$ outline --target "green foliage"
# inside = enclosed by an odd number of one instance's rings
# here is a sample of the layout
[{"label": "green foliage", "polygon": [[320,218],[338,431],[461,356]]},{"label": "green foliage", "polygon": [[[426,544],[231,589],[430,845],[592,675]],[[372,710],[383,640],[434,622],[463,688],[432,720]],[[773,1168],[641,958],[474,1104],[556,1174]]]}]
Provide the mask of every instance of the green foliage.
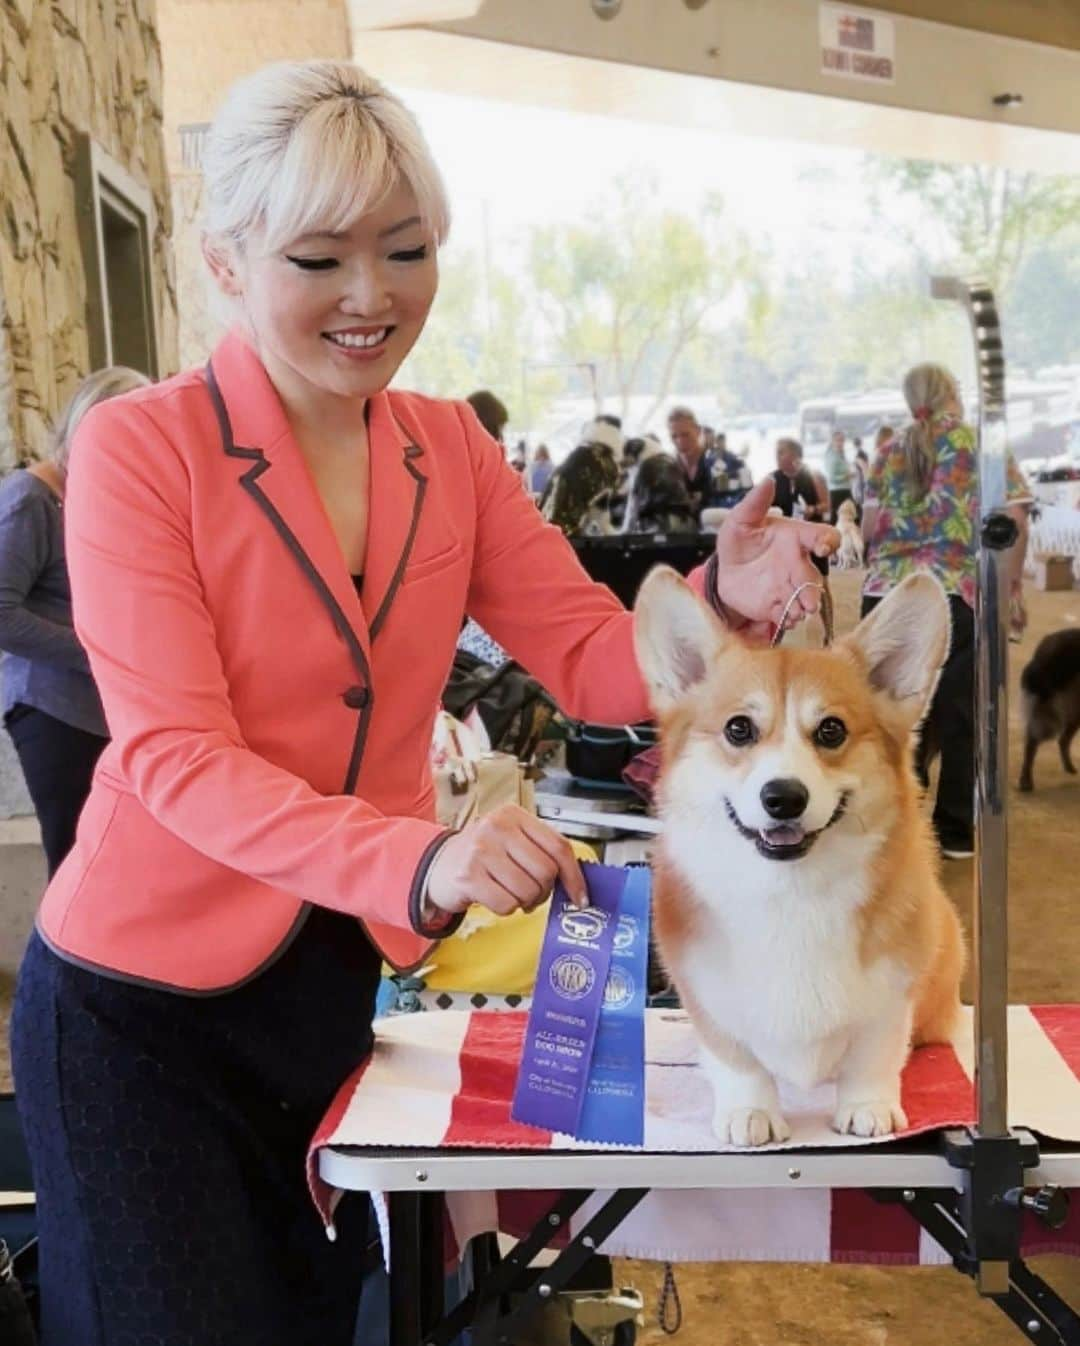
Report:
[{"label": "green foliage", "polygon": [[[455,249],[444,258],[440,293],[423,339],[403,370],[401,382],[436,395],[461,397],[479,386],[490,387],[510,405],[513,423],[535,425],[569,385],[586,392],[586,381],[553,366],[589,364],[596,368],[598,394],[608,408],[626,414],[629,398],[647,396],[653,410],[672,394],[713,394],[728,414],[794,411],[801,400],[838,392],[897,386],[911,364],[934,358],[969,379],[970,341],[958,310],[929,299],[928,277],[937,272],[981,273],[992,281],[1002,302],[1009,359],[1028,368],[1080,359],[1080,180],[916,161],[867,160],[863,180],[867,203],[867,237],[850,274],[839,274],[830,258],[808,251],[782,273],[764,240],[749,240],[731,225],[720,196],[709,196],[695,216],[658,205],[659,192],[646,180],[621,180],[576,222],[534,226],[520,249],[500,249],[518,265],[495,265],[475,249]],[[897,242],[907,259],[896,265]]]}]

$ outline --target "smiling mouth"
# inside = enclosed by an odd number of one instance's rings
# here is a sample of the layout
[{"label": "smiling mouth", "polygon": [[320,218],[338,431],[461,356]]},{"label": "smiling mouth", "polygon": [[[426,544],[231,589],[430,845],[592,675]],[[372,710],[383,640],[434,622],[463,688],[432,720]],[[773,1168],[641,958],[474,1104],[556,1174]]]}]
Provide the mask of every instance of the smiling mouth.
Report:
[{"label": "smiling mouth", "polygon": [[376,329],[368,329],[355,331],[323,332],[322,337],[338,349],[349,352],[359,352],[372,351],[382,347],[395,329],[393,326],[386,326]]},{"label": "smiling mouth", "polygon": [[843,817],[850,799],[850,792],[845,792],[841,797],[833,814],[823,828],[808,832],[800,823],[781,823],[760,830],[747,827],[738,816],[730,801],[725,797],[724,806],[728,817],[741,835],[754,844],[759,854],[771,860],[796,860],[806,855],[820,836]]}]

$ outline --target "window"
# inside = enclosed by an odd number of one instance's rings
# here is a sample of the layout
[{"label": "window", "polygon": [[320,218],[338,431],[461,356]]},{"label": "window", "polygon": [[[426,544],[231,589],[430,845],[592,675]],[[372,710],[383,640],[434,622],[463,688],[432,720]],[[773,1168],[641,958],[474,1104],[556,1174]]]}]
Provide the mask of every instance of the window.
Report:
[{"label": "window", "polygon": [[157,346],[154,318],[152,257],[153,205],[149,191],[134,181],[127,172],[88,137],[80,137],[76,169],[79,223],[86,280],[87,327],[91,367],[95,369],[111,364],[123,364],[156,378],[158,373]]}]

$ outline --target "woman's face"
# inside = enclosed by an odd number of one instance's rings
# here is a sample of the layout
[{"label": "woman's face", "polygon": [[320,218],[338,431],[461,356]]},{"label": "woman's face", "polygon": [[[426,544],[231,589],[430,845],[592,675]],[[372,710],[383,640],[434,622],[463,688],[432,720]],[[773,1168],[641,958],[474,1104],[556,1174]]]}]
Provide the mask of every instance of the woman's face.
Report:
[{"label": "woman's face", "polygon": [[[415,194],[401,181],[378,206],[339,234],[311,234],[296,239],[277,252],[267,252],[255,236],[230,271],[255,347],[285,401],[308,403],[324,395],[361,400],[385,388],[419,337],[436,294],[438,273],[434,239],[421,223]],[[219,271],[219,283],[228,288]]]}]

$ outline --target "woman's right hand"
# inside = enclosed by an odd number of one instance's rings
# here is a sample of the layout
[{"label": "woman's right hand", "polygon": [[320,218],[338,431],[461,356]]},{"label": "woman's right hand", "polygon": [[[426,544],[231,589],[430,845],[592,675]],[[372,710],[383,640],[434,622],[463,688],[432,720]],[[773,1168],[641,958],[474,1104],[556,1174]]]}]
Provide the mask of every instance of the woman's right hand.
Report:
[{"label": "woman's right hand", "polygon": [[548,898],[556,878],[560,877],[572,901],[581,908],[589,904],[583,875],[568,840],[518,805],[504,805],[454,835],[441,847],[428,873],[426,901],[440,912],[455,914],[463,911],[471,904],[481,905],[499,915],[508,915],[519,909],[530,911]]}]

